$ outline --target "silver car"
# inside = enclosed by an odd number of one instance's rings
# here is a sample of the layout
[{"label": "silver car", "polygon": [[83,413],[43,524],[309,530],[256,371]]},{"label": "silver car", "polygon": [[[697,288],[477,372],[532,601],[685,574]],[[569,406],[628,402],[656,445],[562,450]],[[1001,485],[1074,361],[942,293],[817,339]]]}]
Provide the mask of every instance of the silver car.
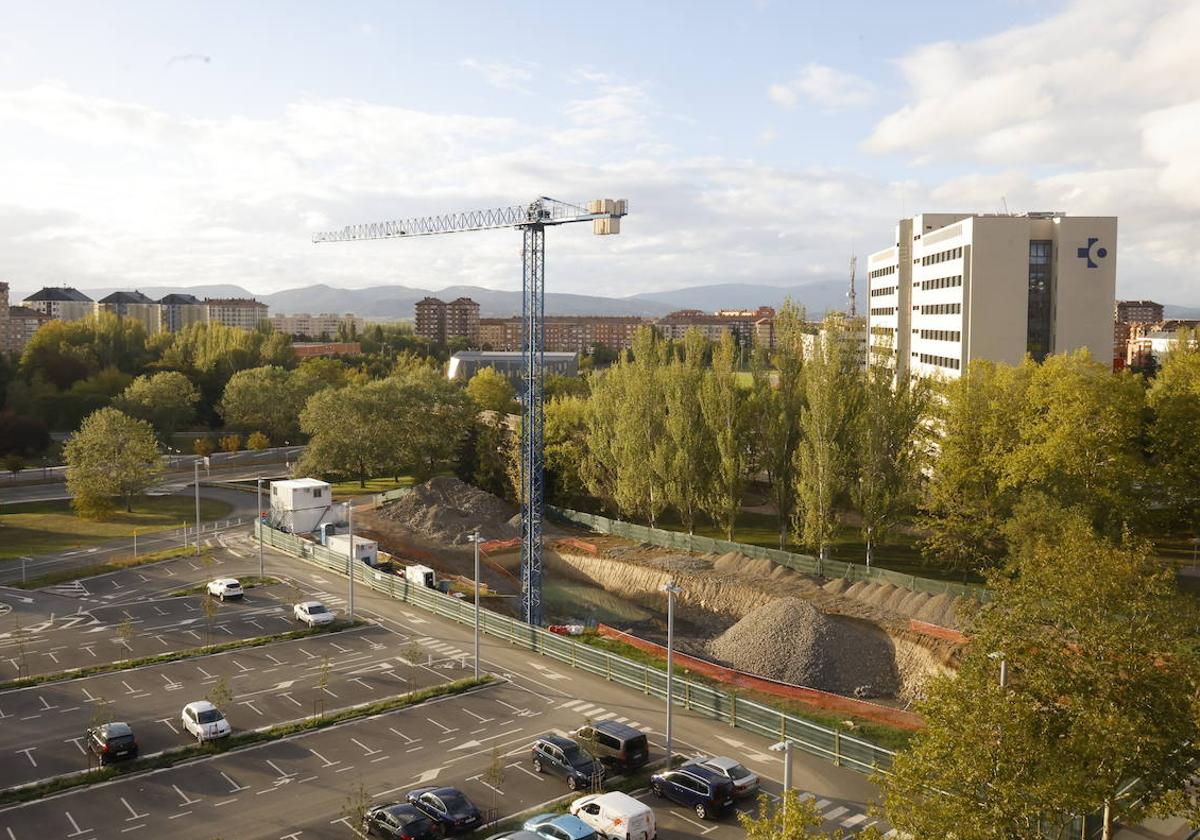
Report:
[{"label": "silver car", "polygon": [[730,779],[733,784],[735,798],[741,798],[753,795],[757,792],[759,784],[759,777],[755,774],[733,759],[727,757],[719,756],[702,760],[698,763]]}]

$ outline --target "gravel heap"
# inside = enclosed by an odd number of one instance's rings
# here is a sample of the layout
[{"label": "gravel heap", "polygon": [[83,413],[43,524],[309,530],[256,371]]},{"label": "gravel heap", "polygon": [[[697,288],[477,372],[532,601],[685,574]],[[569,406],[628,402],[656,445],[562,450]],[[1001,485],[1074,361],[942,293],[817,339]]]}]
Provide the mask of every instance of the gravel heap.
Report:
[{"label": "gravel heap", "polygon": [[949,628],[959,628],[967,622],[972,612],[973,603],[970,599],[958,597],[945,593],[936,595],[911,590],[888,583],[865,581],[850,582],[842,577],[828,581],[822,588],[828,593],[850,598],[910,618]]},{"label": "gravel heap", "polygon": [[806,601],[796,598],[783,598],[768,603],[750,613],[709,644],[710,653],[733,667],[775,680],[845,695],[863,697],[895,695],[899,688],[899,680],[892,648],[885,634],[855,620],[825,615]]},{"label": "gravel heap", "polygon": [[502,499],[451,476],[438,476],[414,488],[411,492],[388,504],[379,511],[382,516],[397,522],[407,529],[436,541],[457,545],[466,544],[473,529],[478,526],[484,540],[520,538],[521,534],[520,517],[515,507]]}]

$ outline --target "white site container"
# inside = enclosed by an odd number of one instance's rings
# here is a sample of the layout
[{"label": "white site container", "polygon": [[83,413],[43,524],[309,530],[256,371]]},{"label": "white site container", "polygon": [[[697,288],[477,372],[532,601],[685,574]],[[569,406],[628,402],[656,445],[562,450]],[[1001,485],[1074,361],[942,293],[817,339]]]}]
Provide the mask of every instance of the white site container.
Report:
[{"label": "white site container", "polygon": [[[378,542],[363,537],[353,536],[355,559],[373,567],[378,564]],[[350,535],[331,535],[327,537],[327,547],[338,556],[347,557],[350,551]]]},{"label": "white site container", "polygon": [[317,529],[321,523],[330,517],[332,501],[331,487],[329,483],[309,478],[275,481],[270,484],[270,523],[281,530],[298,534],[307,534]]},{"label": "white site container", "polygon": [[421,565],[411,565],[405,567],[404,576],[407,581],[414,584],[431,588],[436,588],[437,584],[436,573],[429,567]]}]

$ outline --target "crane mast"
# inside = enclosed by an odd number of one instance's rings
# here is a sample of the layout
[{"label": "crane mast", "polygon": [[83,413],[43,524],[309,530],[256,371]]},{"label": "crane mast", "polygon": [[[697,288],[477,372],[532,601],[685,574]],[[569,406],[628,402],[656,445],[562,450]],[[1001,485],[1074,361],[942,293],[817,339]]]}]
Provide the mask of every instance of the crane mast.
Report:
[{"label": "crane mast", "polygon": [[544,487],[544,333],[545,227],[591,220],[594,235],[618,234],[627,209],[626,200],[600,199],[587,202],[586,206],[568,203],[542,196],[528,204],[346,226],[338,230],[314,234],[313,243],[371,240],[445,234],[513,227],[522,231],[522,341],[524,393],[522,397],[521,468],[522,556],[521,560],[522,616],[529,624],[543,624],[542,598]]},{"label": "crane mast", "polygon": [[852,255],[849,262],[849,284],[847,296],[848,300],[849,317],[852,319],[856,317],[856,290],[855,286],[857,257]]}]

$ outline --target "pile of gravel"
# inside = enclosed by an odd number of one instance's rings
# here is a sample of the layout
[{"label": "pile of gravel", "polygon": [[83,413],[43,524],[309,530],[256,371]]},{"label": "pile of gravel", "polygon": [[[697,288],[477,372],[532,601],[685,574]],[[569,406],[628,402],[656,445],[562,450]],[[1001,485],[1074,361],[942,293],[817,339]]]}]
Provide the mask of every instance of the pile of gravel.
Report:
[{"label": "pile of gravel", "polygon": [[796,598],[782,598],[759,607],[710,643],[709,650],[712,655],[738,669],[784,682],[841,694],[863,697],[895,695],[900,683],[892,647],[884,632],[852,619],[826,615],[806,601]]},{"label": "pile of gravel", "polygon": [[936,595],[915,591],[888,583],[880,583],[872,581],[856,581],[852,583],[844,578],[836,578],[825,583],[822,588],[828,593],[849,598],[901,616],[951,628],[960,628],[966,623],[972,611],[971,600],[944,593]]},{"label": "pile of gravel", "polygon": [[513,505],[493,495],[451,476],[438,476],[414,488],[411,492],[388,504],[380,510],[380,515],[397,522],[407,529],[438,542],[460,545],[466,544],[473,529],[479,526],[482,538],[488,540],[520,538],[521,534],[519,513]]}]

